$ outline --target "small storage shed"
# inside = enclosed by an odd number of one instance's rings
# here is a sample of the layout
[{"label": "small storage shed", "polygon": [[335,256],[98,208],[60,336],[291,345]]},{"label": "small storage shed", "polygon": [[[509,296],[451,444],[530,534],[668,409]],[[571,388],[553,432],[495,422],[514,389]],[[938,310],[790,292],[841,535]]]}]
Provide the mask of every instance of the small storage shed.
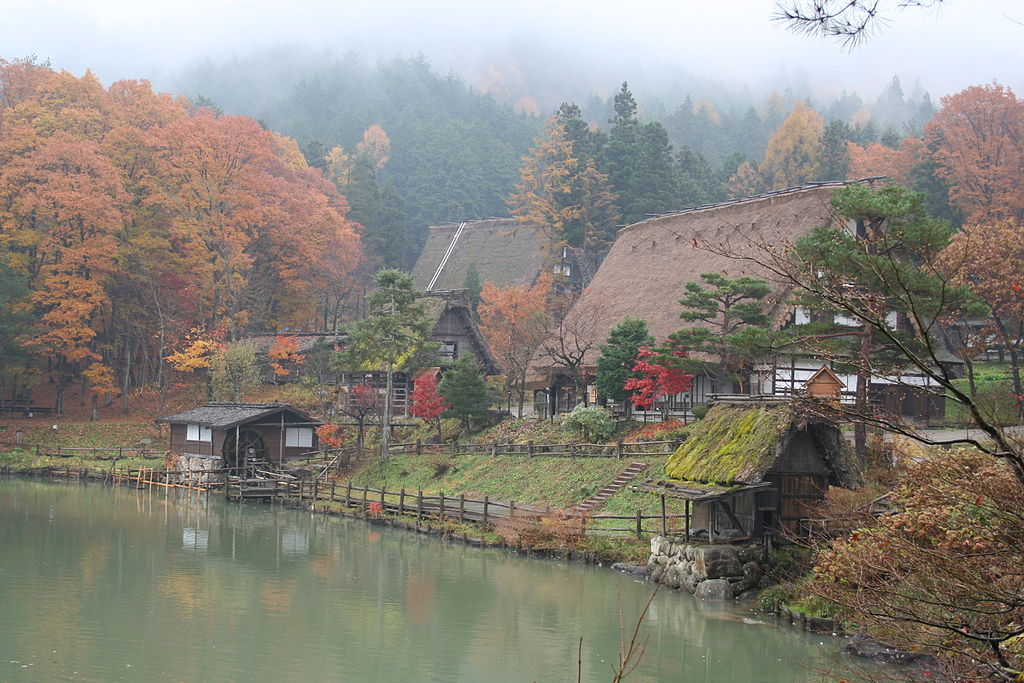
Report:
[{"label": "small storage shed", "polygon": [[798,520],[806,518],[809,506],[823,498],[830,485],[852,488],[860,484],[860,478],[850,448],[835,423],[816,418],[799,416],[790,404],[745,401],[714,404],[704,419],[694,425],[689,437],[669,459],[665,467],[666,478],[646,482],[638,488],[669,497],[686,499],[686,534],[714,541],[755,538],[770,533],[797,532]]},{"label": "small storage shed", "polygon": [[248,462],[257,461],[281,462],[318,449],[318,439],[315,429],[323,423],[286,403],[212,403],[157,420],[170,425],[170,449],[173,454],[214,459],[219,459],[225,467],[242,466]]}]

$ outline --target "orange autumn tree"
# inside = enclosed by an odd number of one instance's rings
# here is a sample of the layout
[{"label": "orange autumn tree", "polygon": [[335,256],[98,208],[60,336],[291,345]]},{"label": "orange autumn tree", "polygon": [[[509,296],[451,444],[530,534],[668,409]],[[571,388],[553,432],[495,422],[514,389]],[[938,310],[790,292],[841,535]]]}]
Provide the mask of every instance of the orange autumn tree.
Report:
[{"label": "orange autumn tree", "polygon": [[112,373],[103,388],[117,387],[127,397],[132,386],[164,382],[164,357],[188,344],[187,331],[195,327],[233,339],[272,327],[314,327],[336,323],[345,293],[352,290],[364,259],[358,226],[347,219],[348,205],[335,186],[306,164],[294,141],[264,129],[249,118],[220,116],[165,94],[154,93],[146,81],[119,81],[106,89],[91,73],[78,77],[27,61],[0,61],[0,262],[26,284],[28,292],[10,305],[35,318],[20,342],[34,355],[36,368],[49,372],[58,389],[57,409],[63,409],[63,388],[98,362]]},{"label": "orange autumn tree", "polygon": [[939,174],[949,185],[950,197],[964,212],[967,223],[982,223],[1009,219],[1024,220],[1024,193],[1020,193],[1020,184],[1024,174],[1024,105],[1010,89],[998,84],[983,86],[974,86],[941,99],[942,108],[925,128],[925,138],[934,149],[934,158],[940,165]]},{"label": "orange autumn tree", "polygon": [[[953,282],[970,288],[989,309],[976,347],[989,343],[1003,349],[1009,357],[1015,396],[1024,395],[1024,334],[1024,300],[1021,296],[1021,289],[1024,285],[1024,224],[1010,221],[984,225],[968,225],[954,235],[942,254],[943,265],[954,273]],[[968,378],[972,392],[975,388],[973,366],[969,361],[966,365]],[[968,361],[983,349],[975,348],[971,354],[964,354]]]},{"label": "orange autumn tree", "polygon": [[547,304],[552,285],[552,277],[545,273],[532,285],[513,286],[506,289],[499,289],[489,281],[484,283],[478,308],[481,330],[492,352],[518,396],[519,416],[522,417],[525,400],[527,367],[534,351],[545,337],[549,323]]},{"label": "orange autumn tree", "polygon": [[298,339],[294,336],[278,335],[269,350],[268,355],[272,359],[271,366],[275,374],[280,377],[286,377],[294,370],[296,365],[301,365],[305,359],[305,355],[299,352]]},{"label": "orange autumn tree", "polygon": [[898,184],[910,187],[913,183],[912,173],[915,166],[922,161],[926,151],[922,142],[916,138],[906,137],[901,142],[899,150],[877,143],[871,143],[864,148],[852,142],[847,143],[850,159],[847,178],[852,180],[862,178],[881,175]]}]

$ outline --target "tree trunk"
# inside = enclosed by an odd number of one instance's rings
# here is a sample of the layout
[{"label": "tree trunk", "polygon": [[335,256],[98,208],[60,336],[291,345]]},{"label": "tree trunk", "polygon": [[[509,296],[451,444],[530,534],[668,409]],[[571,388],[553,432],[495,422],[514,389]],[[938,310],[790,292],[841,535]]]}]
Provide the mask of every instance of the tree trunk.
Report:
[{"label": "tree trunk", "polygon": [[1016,344],[1011,339],[1008,331],[1002,318],[998,316],[992,316],[995,322],[1001,338],[1002,345],[1007,351],[1009,355],[1011,367],[1011,374],[1013,382],[1015,396],[1018,398],[1016,402],[1018,406],[1018,417],[1024,416],[1024,407],[1023,403],[1019,397],[1024,395],[1024,387],[1022,387],[1020,359]]},{"label": "tree trunk", "polygon": [[90,420],[94,422],[99,420],[98,407],[98,397],[96,393],[93,393],[91,400],[91,416]]},{"label": "tree trunk", "polygon": [[381,447],[380,456],[381,460],[385,462],[389,459],[390,429],[390,424],[392,400],[393,382],[393,364],[389,360],[387,367],[384,409],[382,419]]},{"label": "tree trunk", "polygon": [[[857,379],[857,386],[855,396],[855,412],[861,415],[867,414],[868,406],[868,386],[870,379],[868,368],[871,344],[873,337],[873,328],[865,327],[861,334],[861,342],[858,354],[859,356]],[[854,424],[854,438],[855,456],[859,467],[863,469],[867,461],[867,429],[863,421],[859,420]]]},{"label": "tree trunk", "polygon": [[62,417],[64,413],[63,409],[64,405],[65,380],[63,368],[63,362],[58,364],[57,373],[57,388],[55,402],[54,412],[57,417]]},{"label": "tree trunk", "polygon": [[124,370],[123,374],[122,387],[123,413],[126,414],[129,412],[129,391],[130,379],[131,357],[131,345],[126,340],[125,349]]}]

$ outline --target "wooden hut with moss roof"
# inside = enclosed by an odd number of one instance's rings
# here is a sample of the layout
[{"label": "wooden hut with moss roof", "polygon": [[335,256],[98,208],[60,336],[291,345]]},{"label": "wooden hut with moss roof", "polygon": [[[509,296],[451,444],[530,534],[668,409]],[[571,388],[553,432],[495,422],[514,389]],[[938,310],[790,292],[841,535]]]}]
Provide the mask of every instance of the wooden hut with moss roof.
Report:
[{"label": "wooden hut with moss roof", "polygon": [[854,487],[860,484],[860,477],[849,447],[836,424],[819,418],[798,414],[788,402],[750,401],[716,402],[702,420],[694,425],[688,438],[669,459],[665,467],[665,477],[645,482],[638,489],[686,501],[686,536],[711,542],[755,538],[773,533],[798,531],[799,520],[808,517],[809,507],[824,497],[830,486]]}]

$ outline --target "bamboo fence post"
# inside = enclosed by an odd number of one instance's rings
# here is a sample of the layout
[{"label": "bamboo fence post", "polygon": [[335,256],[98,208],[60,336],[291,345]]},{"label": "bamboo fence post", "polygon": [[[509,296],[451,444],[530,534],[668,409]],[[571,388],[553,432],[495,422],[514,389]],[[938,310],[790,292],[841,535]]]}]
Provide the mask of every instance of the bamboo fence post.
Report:
[{"label": "bamboo fence post", "polygon": [[367,505],[368,487],[362,487],[362,506],[365,512]]},{"label": "bamboo fence post", "polygon": [[345,496],[345,504],[346,508],[351,508],[351,487],[352,489],[351,478],[347,482]]},{"label": "bamboo fence post", "polygon": [[641,509],[637,507],[636,514],[636,534],[638,539],[642,539],[642,522]]},{"label": "bamboo fence post", "polygon": [[686,501],[685,499],[684,510],[685,532],[685,542],[689,543],[690,539],[690,512],[691,502],[688,498]]},{"label": "bamboo fence post", "polygon": [[330,498],[332,502],[335,501],[335,497],[336,481],[332,479],[331,487]]},{"label": "bamboo fence post", "polygon": [[61,448],[59,444],[57,447],[57,457],[61,457]]},{"label": "bamboo fence post", "polygon": [[617,439],[615,450],[615,454],[618,459],[622,459],[624,454],[623,438]]},{"label": "bamboo fence post", "polygon": [[528,457],[532,458],[534,454],[534,442],[531,440],[527,442],[527,449]]},{"label": "bamboo fence post", "polygon": [[416,441],[415,446],[415,452],[418,457],[422,454],[422,440],[418,438]]},{"label": "bamboo fence post", "polygon": [[514,500],[509,502],[509,515],[510,519],[514,519],[515,517],[515,502]]},{"label": "bamboo fence post", "polygon": [[495,439],[491,444],[490,449],[490,453],[491,457],[495,457],[497,453],[498,442]]},{"label": "bamboo fence post", "polygon": [[422,489],[419,489],[417,496],[417,523],[422,522],[423,512],[423,500]]},{"label": "bamboo fence post", "polygon": [[404,514],[405,501],[406,491],[403,486],[400,491],[399,498],[399,515]]},{"label": "bamboo fence post", "polygon": [[574,443],[570,443],[568,444],[567,445],[567,456],[571,458],[572,457],[574,456],[575,452],[575,445]]},{"label": "bamboo fence post", "polygon": [[459,521],[464,523],[465,519],[465,493],[460,494],[459,515]]},{"label": "bamboo fence post", "polygon": [[445,496],[443,490],[439,494],[439,519],[443,521],[445,514]]},{"label": "bamboo fence post", "polygon": [[380,491],[380,501],[379,501],[383,512],[385,504],[385,490],[382,485],[382,487]]},{"label": "bamboo fence post", "polygon": [[483,504],[483,523],[486,524],[488,523],[489,496],[485,494]]}]

